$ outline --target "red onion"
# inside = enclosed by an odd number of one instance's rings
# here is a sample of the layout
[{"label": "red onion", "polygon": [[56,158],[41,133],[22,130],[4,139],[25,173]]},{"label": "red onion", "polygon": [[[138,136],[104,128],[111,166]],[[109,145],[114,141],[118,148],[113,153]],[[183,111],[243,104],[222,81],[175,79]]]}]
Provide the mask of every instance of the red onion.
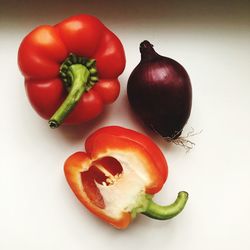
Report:
[{"label": "red onion", "polygon": [[163,137],[170,139],[176,139],[181,135],[183,128],[187,121],[190,115],[192,103],[192,89],[189,77],[183,66],[174,60],[170,58],[162,56],[156,53],[152,45],[147,41],[140,43],[141,60],[129,77],[127,88],[128,99],[132,108],[138,116],[148,127],[157,132]]}]

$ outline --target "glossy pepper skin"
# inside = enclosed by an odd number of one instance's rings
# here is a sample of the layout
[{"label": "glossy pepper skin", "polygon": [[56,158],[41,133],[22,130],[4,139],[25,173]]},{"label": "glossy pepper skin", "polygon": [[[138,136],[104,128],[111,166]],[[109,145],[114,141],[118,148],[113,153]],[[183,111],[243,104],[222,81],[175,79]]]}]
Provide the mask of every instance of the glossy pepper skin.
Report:
[{"label": "glossy pepper skin", "polygon": [[94,118],[98,116],[102,111],[105,105],[112,103],[116,100],[119,94],[120,88],[118,77],[123,71],[125,66],[125,56],[123,47],[117,36],[113,33],[100,21],[96,17],[82,14],[68,18],[53,26],[47,25],[43,25],[36,28],[24,38],[19,48],[18,55],[18,61],[19,67],[25,79],[25,86],[28,97],[33,107],[42,118],[51,119],[49,123],[52,128],[57,127],[62,123],[67,124],[79,124]]},{"label": "glossy pepper skin", "polygon": [[148,137],[142,134],[132,130],[116,126],[112,126],[99,129],[88,137],[85,142],[85,146],[86,152],[78,152],[70,156],[66,161],[64,166],[65,174],[68,183],[74,193],[80,202],[87,207],[89,211],[108,223],[119,229],[125,229],[139,212],[153,218],[163,220],[172,218],[182,211],[188,198],[187,192],[180,192],[176,200],[172,205],[166,206],[159,206],[152,201],[153,195],[161,190],[167,178],[168,172],[168,167],[164,156],[156,144]]}]

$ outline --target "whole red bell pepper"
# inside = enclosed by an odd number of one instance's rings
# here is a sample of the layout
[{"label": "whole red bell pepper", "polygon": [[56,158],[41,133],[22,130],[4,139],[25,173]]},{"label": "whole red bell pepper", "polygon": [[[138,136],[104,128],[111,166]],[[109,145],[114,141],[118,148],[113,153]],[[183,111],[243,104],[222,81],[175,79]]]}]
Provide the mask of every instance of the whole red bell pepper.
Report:
[{"label": "whole red bell pepper", "polygon": [[24,38],[20,46],[18,54],[18,63],[21,71],[25,78],[26,91],[29,99],[33,107],[42,118],[49,119],[49,125],[53,128],[57,127],[64,121],[65,124],[78,124],[96,117],[102,112],[104,105],[114,102],[119,95],[120,87],[117,77],[123,72],[125,65],[125,56],[123,47],[118,37],[106,27],[95,17],[88,15],[78,15],[69,18],[53,26],[45,25],[36,28]]},{"label": "whole red bell pepper", "polygon": [[92,213],[119,229],[126,228],[134,217],[140,212],[150,217],[161,220],[169,219],[181,212],[185,205],[188,197],[187,193],[183,191],[179,193],[175,202],[168,206],[160,206],[153,202],[152,198],[154,194],[160,191],[167,178],[168,172],[167,163],[162,153],[156,144],[148,137],[135,131],[120,127],[114,126],[101,128],[88,137],[85,143],[86,152],[78,152],[72,155],[66,160],[64,168],[66,178],[71,188],[81,203],[87,207]]}]

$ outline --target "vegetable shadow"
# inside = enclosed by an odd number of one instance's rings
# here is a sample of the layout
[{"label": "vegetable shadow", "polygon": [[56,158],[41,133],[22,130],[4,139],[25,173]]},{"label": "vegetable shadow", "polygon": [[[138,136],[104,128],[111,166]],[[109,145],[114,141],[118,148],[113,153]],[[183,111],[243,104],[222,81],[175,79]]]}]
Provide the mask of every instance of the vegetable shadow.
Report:
[{"label": "vegetable shadow", "polygon": [[135,128],[134,129],[148,136],[161,148],[168,151],[172,150],[170,151],[179,150],[177,149],[181,147],[176,146],[174,143],[168,141],[162,137],[154,131],[148,127],[143,123],[141,119],[139,119],[137,115],[135,113],[130,106],[127,95],[123,95],[123,97],[122,97],[124,105],[126,105],[126,109],[128,113],[128,116]]},{"label": "vegetable shadow", "polygon": [[85,140],[87,137],[89,135],[94,131],[100,127],[105,121],[109,115],[108,116],[109,111],[108,106],[98,117],[93,120],[86,122],[82,124],[76,125],[65,125],[58,128],[56,129],[58,130],[61,137],[73,144],[74,144],[80,141],[85,141]]}]

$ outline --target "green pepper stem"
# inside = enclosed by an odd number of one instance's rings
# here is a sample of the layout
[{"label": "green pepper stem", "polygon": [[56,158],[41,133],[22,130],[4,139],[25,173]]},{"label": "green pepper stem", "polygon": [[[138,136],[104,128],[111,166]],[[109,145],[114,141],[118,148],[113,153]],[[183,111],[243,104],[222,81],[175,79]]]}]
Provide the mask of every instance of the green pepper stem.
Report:
[{"label": "green pepper stem", "polygon": [[57,128],[63,122],[66,117],[72,110],[81,98],[82,94],[86,91],[87,87],[88,80],[90,75],[90,73],[87,67],[81,64],[74,64],[69,67],[68,74],[71,79],[71,87],[67,97],[58,109],[50,119],[49,122],[49,126],[52,128]]},{"label": "green pepper stem", "polygon": [[188,193],[184,191],[180,191],[182,192],[179,192],[175,202],[170,205],[166,206],[162,206],[157,204],[153,201],[152,202],[152,198],[149,198],[147,206],[143,212],[143,214],[149,217],[160,220],[165,220],[170,219],[174,217],[180,213],[184,208],[188,198]]}]

